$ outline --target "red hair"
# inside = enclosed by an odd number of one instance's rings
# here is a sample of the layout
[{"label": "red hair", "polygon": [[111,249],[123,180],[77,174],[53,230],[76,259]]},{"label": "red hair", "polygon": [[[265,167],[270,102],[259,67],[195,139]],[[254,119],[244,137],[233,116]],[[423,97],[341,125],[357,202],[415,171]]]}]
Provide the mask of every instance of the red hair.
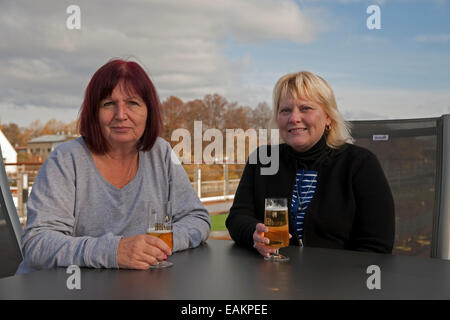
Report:
[{"label": "red hair", "polygon": [[99,121],[99,112],[100,102],[104,99],[110,96],[113,90],[120,81],[122,80],[125,90],[136,93],[145,103],[147,107],[147,118],[144,132],[137,144],[137,149],[143,151],[147,151],[152,148],[162,128],[161,109],[160,101],[155,88],[148,75],[138,63],[131,61],[127,61],[120,59],[116,59],[108,62],[95,72],[87,86],[79,117],[79,131],[84,140],[94,153],[103,154],[107,152],[109,148],[108,144],[102,133]]}]

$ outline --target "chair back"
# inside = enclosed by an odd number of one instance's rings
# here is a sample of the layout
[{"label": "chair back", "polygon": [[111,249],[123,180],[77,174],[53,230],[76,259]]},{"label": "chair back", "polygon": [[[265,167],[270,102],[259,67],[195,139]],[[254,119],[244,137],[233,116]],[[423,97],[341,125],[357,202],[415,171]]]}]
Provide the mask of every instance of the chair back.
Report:
[{"label": "chair back", "polygon": [[396,222],[395,242],[393,254],[425,256],[450,260],[450,115],[444,115],[438,118],[395,120],[351,121],[353,126],[352,133],[356,144],[367,148],[376,154],[382,166],[391,188],[395,202]]},{"label": "chair back", "polygon": [[14,275],[23,258],[21,247],[21,239],[23,232],[11,194],[3,160],[3,156],[0,147],[0,278]]}]

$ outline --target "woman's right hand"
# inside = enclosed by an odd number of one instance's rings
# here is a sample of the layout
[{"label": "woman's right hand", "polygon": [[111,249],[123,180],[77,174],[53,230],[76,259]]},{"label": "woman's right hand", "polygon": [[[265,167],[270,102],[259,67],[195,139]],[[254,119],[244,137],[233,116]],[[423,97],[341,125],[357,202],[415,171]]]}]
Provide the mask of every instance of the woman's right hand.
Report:
[{"label": "woman's right hand", "polygon": [[165,260],[167,256],[173,254],[165,242],[158,238],[150,235],[142,234],[120,239],[117,252],[117,261],[119,268],[130,269],[138,269],[145,270],[159,261]]},{"label": "woman's right hand", "polygon": [[262,223],[258,223],[256,226],[255,231],[253,235],[254,247],[261,255],[265,257],[269,257],[270,253],[275,253],[276,249],[275,248],[271,248],[266,245],[270,243],[270,241],[268,238],[264,237],[264,233],[267,233],[268,231],[267,227]]}]

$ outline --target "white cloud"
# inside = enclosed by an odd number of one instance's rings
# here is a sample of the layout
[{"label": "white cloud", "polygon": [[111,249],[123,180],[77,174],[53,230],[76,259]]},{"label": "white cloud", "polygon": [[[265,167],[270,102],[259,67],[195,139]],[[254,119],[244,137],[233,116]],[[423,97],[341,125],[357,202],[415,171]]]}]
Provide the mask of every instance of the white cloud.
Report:
[{"label": "white cloud", "polygon": [[62,76],[64,72],[47,61],[38,59],[33,59],[13,58],[7,61],[0,60],[0,73],[5,77],[9,78],[14,77],[21,80],[42,80],[49,79]]},{"label": "white cloud", "polygon": [[384,5],[386,2],[386,0],[300,0],[301,2],[306,1],[314,3],[321,4],[325,2],[330,2],[337,3],[341,4],[346,5],[358,4],[362,2],[372,4],[374,2],[380,5]]},{"label": "white cloud", "polygon": [[[158,0],[146,1],[132,0],[124,2],[78,0],[77,4],[81,10],[81,30],[67,30],[66,25],[68,3],[45,1],[23,3],[10,0],[0,2],[0,49],[2,53],[0,60],[0,103],[3,120],[18,113],[10,114],[11,108],[4,108],[6,102],[18,106],[19,110],[25,110],[25,105],[34,105],[24,115],[28,122],[43,115],[37,111],[42,106],[56,110],[79,107],[85,87],[90,77],[99,67],[112,57],[136,57],[146,68],[163,98],[169,95],[175,95],[185,99],[201,98],[208,93],[218,93],[238,99],[243,86],[242,75],[252,63],[251,58],[245,56],[231,60],[223,53],[229,40],[245,43],[258,43],[269,40],[284,40],[303,43],[312,42],[324,28],[325,23],[317,18],[318,12],[311,11],[306,14],[299,9],[294,0],[220,0],[216,1],[202,0]],[[65,112],[54,111],[55,116]]]},{"label": "white cloud", "polygon": [[281,39],[297,42],[309,42],[313,40],[317,31],[318,26],[313,24],[294,2],[286,1],[258,0],[260,1],[247,1],[233,2],[227,1],[228,4],[227,9],[220,13],[220,19],[228,24],[232,33],[240,40],[246,42],[253,42],[262,40]]},{"label": "white cloud", "polygon": [[[33,105],[29,104],[25,105],[17,105],[10,103],[6,103],[0,102],[0,111],[1,123],[5,124],[13,122],[21,126],[27,126],[34,120],[39,120],[44,123],[53,118],[69,123],[77,118],[79,108],[57,108],[40,105]],[[31,117],[27,115],[35,115]]]},{"label": "white cloud", "polygon": [[[255,106],[263,100],[270,104],[273,85],[287,68],[283,69],[284,64],[274,61],[273,66],[254,65],[254,57],[246,53],[230,57],[225,54],[232,43],[241,42],[244,46],[264,49],[264,42],[309,44],[320,36],[321,32],[336,29],[340,22],[322,6],[313,9],[297,5],[294,0],[158,0],[146,1],[132,0],[121,2],[77,0],[81,10],[81,30],[69,30],[65,28],[67,3],[46,0],[26,3],[9,0],[1,0],[0,6],[0,112],[3,122],[15,121],[23,125],[39,118],[43,121],[52,117],[65,120],[74,120],[81,103],[86,85],[94,72],[111,57],[135,57],[146,67],[162,98],[174,95],[186,100],[200,98],[209,93],[220,93],[229,100],[245,105]],[[402,118],[439,115],[448,111],[450,96],[443,91],[354,89],[343,87],[335,90],[341,109],[349,116],[359,118]],[[389,39],[358,34],[350,36],[349,47],[357,43],[381,44],[388,43]],[[416,36],[415,41],[423,42],[448,43],[450,35],[445,33],[434,35],[424,33]],[[320,5],[320,1],[303,1]],[[291,59],[290,66],[299,64]],[[357,2],[352,0],[340,0],[348,3]],[[340,72],[332,68],[326,72]],[[300,62],[302,53],[298,46]],[[350,77],[358,77],[349,71]],[[325,67],[330,61],[323,61]],[[282,56],[272,57],[281,60]]]},{"label": "white cloud", "polygon": [[418,42],[429,43],[446,43],[450,42],[450,34],[419,34],[421,35],[416,35],[414,38],[414,40]]},{"label": "white cloud", "polygon": [[348,120],[394,119],[423,118],[440,116],[449,112],[450,100],[450,92],[447,90],[407,90],[385,89],[364,89],[340,87],[336,87],[334,90],[339,110],[345,115]]}]

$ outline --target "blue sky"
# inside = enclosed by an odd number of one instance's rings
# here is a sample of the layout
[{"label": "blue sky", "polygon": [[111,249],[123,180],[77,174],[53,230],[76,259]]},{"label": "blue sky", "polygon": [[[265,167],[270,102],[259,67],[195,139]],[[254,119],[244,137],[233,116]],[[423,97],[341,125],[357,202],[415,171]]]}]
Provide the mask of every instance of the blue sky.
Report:
[{"label": "blue sky", "polygon": [[[0,4],[0,115],[2,123],[15,122],[23,126],[38,118],[44,122],[53,117],[67,122],[76,118],[85,87],[94,71],[112,57],[136,57],[146,68],[154,81],[162,100],[173,94],[186,101],[202,97],[209,93],[219,93],[229,100],[254,107],[260,102],[270,103],[273,85],[284,73],[308,70],[323,76],[334,89],[339,108],[348,119],[381,119],[433,117],[450,112],[450,0],[214,0],[164,0],[141,1],[133,0],[117,2],[81,0],[77,2],[81,10],[81,30],[68,30],[65,25],[67,17],[66,8],[73,2],[44,0],[38,2],[3,0]],[[369,5],[378,5],[381,12],[381,30],[369,30],[365,23],[370,15],[365,12]]]},{"label": "blue sky", "polygon": [[[339,3],[339,1],[297,1],[300,7],[324,8],[329,15],[331,28],[319,35],[311,43],[300,43],[281,41],[268,41],[263,44],[252,45],[235,42],[227,47],[227,54],[235,59],[240,56],[250,56],[253,62],[250,73],[254,72],[256,81],[261,70],[277,76],[297,70],[310,70],[323,76],[333,85],[338,85],[351,88],[368,90],[372,89],[423,90],[443,90],[450,93],[450,1],[386,1],[381,4],[374,1],[355,1],[348,3]],[[366,20],[370,15],[365,12],[369,4],[378,4],[381,11],[381,30],[369,30],[366,25]],[[444,107],[450,112],[450,99]],[[437,112],[431,111],[429,116],[438,116]],[[390,113],[379,114],[390,118]],[[259,78],[259,82],[265,82],[264,78]]]}]

